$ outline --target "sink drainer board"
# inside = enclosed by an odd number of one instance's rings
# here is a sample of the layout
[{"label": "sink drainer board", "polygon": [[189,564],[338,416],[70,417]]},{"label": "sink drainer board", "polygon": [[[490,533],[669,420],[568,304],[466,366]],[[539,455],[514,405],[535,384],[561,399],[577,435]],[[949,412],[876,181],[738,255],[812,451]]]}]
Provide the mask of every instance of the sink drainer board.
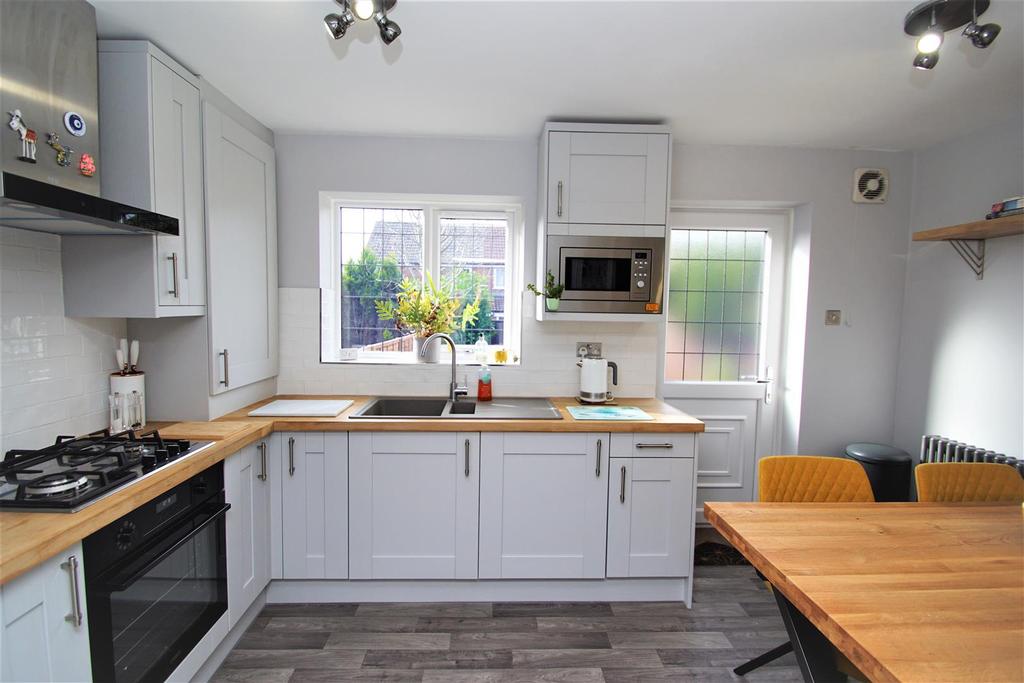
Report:
[{"label": "sink drainer board", "polygon": [[248,412],[248,416],[257,417],[335,417],[352,405],[353,400],[313,400],[279,399]]}]

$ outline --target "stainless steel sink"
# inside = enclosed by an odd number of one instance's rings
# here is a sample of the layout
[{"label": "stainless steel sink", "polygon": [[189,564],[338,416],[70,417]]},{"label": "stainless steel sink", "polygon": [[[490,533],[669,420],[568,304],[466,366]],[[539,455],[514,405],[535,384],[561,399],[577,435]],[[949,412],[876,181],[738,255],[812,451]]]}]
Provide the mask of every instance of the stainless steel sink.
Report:
[{"label": "stainless steel sink", "polygon": [[505,420],[527,419],[532,420],[561,420],[562,416],[549,400],[541,398],[510,398],[498,399],[488,402],[479,402],[467,399],[454,402],[438,398],[396,397],[376,397],[351,416],[351,419],[450,419]]}]

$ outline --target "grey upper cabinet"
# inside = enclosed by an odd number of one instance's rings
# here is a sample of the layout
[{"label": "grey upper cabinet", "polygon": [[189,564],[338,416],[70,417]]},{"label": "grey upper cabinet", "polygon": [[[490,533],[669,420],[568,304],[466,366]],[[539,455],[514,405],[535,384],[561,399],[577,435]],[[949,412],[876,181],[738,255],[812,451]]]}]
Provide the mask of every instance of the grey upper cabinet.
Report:
[{"label": "grey upper cabinet", "polygon": [[278,305],[275,153],[273,148],[212,102],[206,101],[203,108],[207,212],[210,286],[209,315],[211,395],[276,376],[278,364]]},{"label": "grey upper cabinet", "polygon": [[63,258],[66,314],[70,316],[152,318],[205,314],[206,296],[206,248],[199,79],[154,46],[146,41],[99,41],[101,156],[103,163],[100,174],[104,197],[179,218],[179,236],[76,237],[63,240]]}]

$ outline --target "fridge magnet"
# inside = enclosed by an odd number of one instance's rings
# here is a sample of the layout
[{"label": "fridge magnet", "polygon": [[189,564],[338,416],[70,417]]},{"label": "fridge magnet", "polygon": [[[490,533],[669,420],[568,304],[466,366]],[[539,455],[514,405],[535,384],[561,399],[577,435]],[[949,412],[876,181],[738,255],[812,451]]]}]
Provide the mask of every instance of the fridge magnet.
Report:
[{"label": "fridge magnet", "polygon": [[65,127],[70,134],[76,137],[80,137],[86,134],[86,124],[82,116],[78,113],[69,111],[64,114],[64,123]]},{"label": "fridge magnet", "polygon": [[85,176],[92,177],[96,171],[95,161],[91,155],[87,153],[83,153],[80,158],[79,163],[79,169],[81,174]]},{"label": "fridge magnet", "polygon": [[29,163],[36,163],[36,151],[37,135],[34,130],[27,128],[23,121],[21,112],[18,108],[7,113],[11,117],[8,125],[11,129],[19,134],[22,147],[21,153],[16,159]]},{"label": "fridge magnet", "polygon": [[51,132],[47,134],[47,144],[53,148],[56,152],[56,161],[59,166],[64,167],[70,166],[72,162],[73,149],[60,143],[60,137],[55,133]]}]

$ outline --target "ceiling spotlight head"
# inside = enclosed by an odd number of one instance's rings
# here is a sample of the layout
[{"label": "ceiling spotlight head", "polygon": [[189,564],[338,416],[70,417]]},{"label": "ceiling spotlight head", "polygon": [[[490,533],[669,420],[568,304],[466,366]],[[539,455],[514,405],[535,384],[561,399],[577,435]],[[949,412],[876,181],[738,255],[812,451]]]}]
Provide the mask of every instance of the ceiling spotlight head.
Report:
[{"label": "ceiling spotlight head", "polygon": [[923,34],[917,41],[916,46],[919,53],[929,54],[937,52],[941,46],[943,41],[943,33],[939,30],[933,27]]},{"label": "ceiling spotlight head", "polygon": [[920,70],[931,70],[937,64],[939,57],[938,52],[933,52],[931,53],[918,53],[913,61],[913,66]]},{"label": "ceiling spotlight head", "polygon": [[362,20],[367,20],[371,18],[377,10],[376,4],[375,0],[352,0],[351,6],[355,16]]},{"label": "ceiling spotlight head", "polygon": [[963,35],[969,38],[975,47],[983,49],[991,45],[1002,29],[998,24],[992,23],[985,24],[980,26],[972,21],[964,30]]},{"label": "ceiling spotlight head", "polygon": [[352,18],[351,13],[346,10],[346,14],[329,14],[324,17],[324,24],[329,34],[336,40],[342,38],[345,34],[349,26],[353,23],[354,19]]},{"label": "ceiling spotlight head", "polygon": [[398,24],[388,19],[384,13],[377,14],[376,20],[379,27],[380,35],[382,40],[385,44],[389,45],[401,35],[401,29]]}]

